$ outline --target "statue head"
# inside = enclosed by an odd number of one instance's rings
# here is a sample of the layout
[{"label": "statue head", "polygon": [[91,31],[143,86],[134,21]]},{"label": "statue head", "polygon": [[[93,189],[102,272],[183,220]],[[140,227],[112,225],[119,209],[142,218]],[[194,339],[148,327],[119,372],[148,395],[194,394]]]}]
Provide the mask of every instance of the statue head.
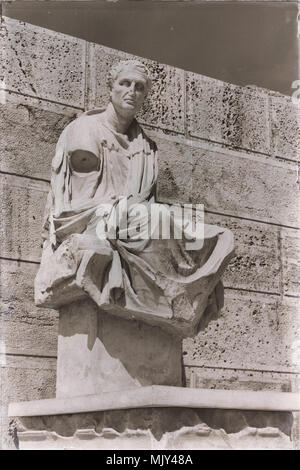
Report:
[{"label": "statue head", "polygon": [[116,110],[121,114],[135,114],[140,108],[151,86],[151,81],[147,67],[142,62],[135,60],[125,60],[118,63],[111,68],[108,78],[108,84],[110,91],[110,99]]},{"label": "statue head", "polygon": [[118,76],[122,72],[135,70],[138,73],[143,76],[147,84],[147,91],[151,89],[152,82],[148,68],[141,62],[137,60],[129,59],[131,60],[124,60],[120,61],[112,66],[109,72],[108,77],[107,83],[110,90],[111,90],[114,82]]}]

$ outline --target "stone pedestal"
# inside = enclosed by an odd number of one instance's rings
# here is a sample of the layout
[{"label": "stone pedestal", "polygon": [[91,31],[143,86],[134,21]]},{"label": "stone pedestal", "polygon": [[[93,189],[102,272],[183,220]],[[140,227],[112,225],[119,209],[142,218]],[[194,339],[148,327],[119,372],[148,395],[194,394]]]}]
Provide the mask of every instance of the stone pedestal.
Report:
[{"label": "stone pedestal", "polygon": [[235,449],[293,449],[297,444],[293,438],[294,420],[292,410],[300,410],[300,396],[294,393],[192,389],[180,387],[151,386],[119,392],[111,392],[93,396],[40,400],[29,402],[10,404],[9,414],[12,418],[12,431],[16,436],[16,442],[20,449],[68,449],[85,450],[89,449],[120,450],[128,450]]},{"label": "stone pedestal", "polygon": [[57,375],[57,390],[55,395],[59,398],[97,394],[105,392],[126,390],[132,388],[150,385],[167,385],[182,386],[182,353],[181,340],[158,327],[153,327],[138,321],[118,318],[100,310],[95,303],[89,300],[83,300],[64,307],[60,310],[59,325]]},{"label": "stone pedestal", "polygon": [[110,450],[117,454],[119,450],[197,450],[201,449],[228,450],[248,449],[257,450],[293,450],[293,444],[291,437],[291,417],[289,413],[278,413],[213,410],[201,410],[176,408],[172,410],[165,408],[159,409],[149,408],[141,410],[136,409],[73,415],[59,415],[40,418],[22,418],[17,421],[18,446],[22,450]]}]

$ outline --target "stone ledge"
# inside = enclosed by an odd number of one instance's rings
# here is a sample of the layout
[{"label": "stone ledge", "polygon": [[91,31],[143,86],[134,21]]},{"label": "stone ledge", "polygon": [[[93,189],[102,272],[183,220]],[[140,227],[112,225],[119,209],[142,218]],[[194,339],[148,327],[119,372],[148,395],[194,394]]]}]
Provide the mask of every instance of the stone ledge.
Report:
[{"label": "stone ledge", "polygon": [[293,450],[293,444],[289,437],[277,429],[272,427],[260,429],[247,427],[239,432],[228,434],[222,429],[212,429],[201,424],[194,426],[188,426],[173,432],[166,432],[160,440],[156,439],[149,430],[135,430],[127,429],[121,433],[111,428],[107,428],[98,433],[93,429],[78,429],[72,437],[61,436],[55,432],[41,431],[32,431],[18,432],[18,445],[20,450],[183,450],[210,450]]},{"label": "stone ledge", "polygon": [[267,411],[300,411],[300,394],[287,392],[286,393],[266,391],[262,392],[231,390],[219,390],[186,388],[182,387],[160,386],[155,385],[94,395],[90,395],[67,398],[59,398],[13,403],[9,405],[8,416],[13,417],[57,415],[112,410],[122,410],[136,408],[153,408],[168,407],[225,409]]},{"label": "stone ledge", "polygon": [[46,416],[24,417],[11,420],[11,429],[16,437],[15,446],[22,450],[45,450],[72,449],[80,450],[97,449],[113,450],[146,449],[150,450],[169,449],[264,449],[294,449],[293,431],[294,419],[291,412],[240,410],[225,410],[190,408],[149,407],[123,410],[116,410]]}]

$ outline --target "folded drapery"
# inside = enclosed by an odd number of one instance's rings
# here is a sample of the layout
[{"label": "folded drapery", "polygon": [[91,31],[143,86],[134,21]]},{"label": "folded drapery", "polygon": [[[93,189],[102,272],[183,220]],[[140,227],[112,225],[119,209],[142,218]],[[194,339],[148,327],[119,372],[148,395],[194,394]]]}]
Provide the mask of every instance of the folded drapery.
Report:
[{"label": "folded drapery", "polygon": [[[200,327],[208,315],[219,310],[223,304],[223,290],[219,280],[233,253],[233,237],[231,231],[212,225],[204,225],[201,242],[197,248],[186,249],[191,240],[190,224],[180,227],[182,236],[178,237],[175,233],[181,222],[174,213],[174,207],[156,202],[155,195],[157,172],[157,151],[155,143],[149,139],[135,119],[131,124],[126,135],[120,134],[111,129],[105,120],[102,110],[85,113],[69,125],[63,132],[58,142],[52,165],[51,189],[46,210],[43,257],[35,284],[35,296],[37,304],[57,307],[67,302],[76,285],[87,296],[91,297],[102,309],[133,318],[145,320],[156,317],[180,330],[184,336]],[[98,170],[81,174],[73,169],[72,154],[78,150],[90,152],[99,160]],[[162,224],[172,226],[168,237],[162,237]]]}]

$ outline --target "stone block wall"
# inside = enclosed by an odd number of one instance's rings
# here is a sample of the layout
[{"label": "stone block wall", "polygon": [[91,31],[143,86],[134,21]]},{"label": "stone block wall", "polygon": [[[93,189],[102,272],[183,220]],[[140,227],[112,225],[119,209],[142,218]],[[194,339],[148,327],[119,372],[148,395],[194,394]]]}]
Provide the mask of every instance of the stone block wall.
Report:
[{"label": "stone block wall", "polygon": [[[159,150],[159,170],[158,197],[161,202],[204,203],[206,211],[206,222],[228,227],[235,233],[236,254],[225,274],[225,306],[219,318],[211,323],[195,337],[183,341],[183,354],[187,386],[206,388],[291,391],[297,391],[300,368],[299,306],[300,234],[299,210],[300,110],[287,96],[255,87],[240,87],[142,58],[150,69],[153,79],[153,89],[138,118],[147,132],[157,143]],[[111,65],[129,54],[10,19],[2,17],[0,36],[1,47],[0,98],[1,102],[0,193],[1,226],[0,231],[1,372],[0,381],[2,448],[15,447],[15,438],[7,414],[8,402],[55,397],[55,381],[57,328],[57,311],[35,308],[33,301],[33,282],[41,255],[41,227],[46,197],[49,188],[50,166],[59,134],[68,123],[86,109],[105,106],[108,99],[106,76]]]}]

